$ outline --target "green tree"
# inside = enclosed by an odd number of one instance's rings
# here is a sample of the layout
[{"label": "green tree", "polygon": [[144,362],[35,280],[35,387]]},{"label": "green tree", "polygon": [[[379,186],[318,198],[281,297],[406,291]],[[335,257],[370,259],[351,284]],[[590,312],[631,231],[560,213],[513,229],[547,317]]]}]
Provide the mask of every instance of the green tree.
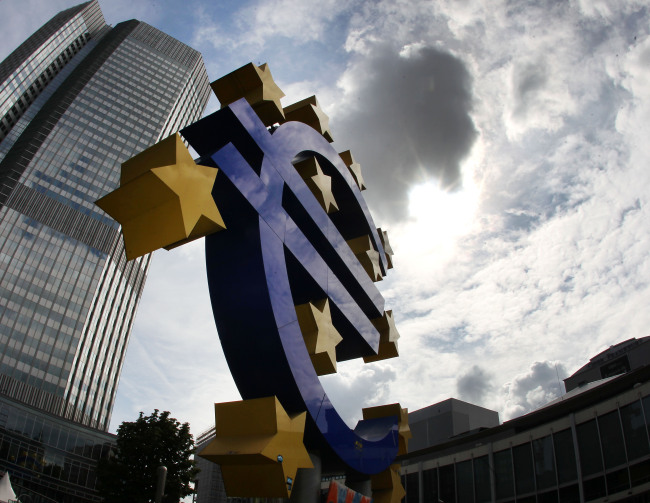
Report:
[{"label": "green tree", "polygon": [[115,453],[99,463],[98,470],[98,490],[106,503],[148,503],[154,501],[157,481],[157,468],[163,464],[167,469],[164,503],[178,503],[180,499],[193,493],[190,484],[198,471],[191,456],[194,452],[194,442],[187,423],[180,424],[176,419],[169,417],[171,412],[165,411],[160,414],[157,408],[150,416],[144,416],[142,412],[135,422],[122,422],[117,431],[117,442]]}]

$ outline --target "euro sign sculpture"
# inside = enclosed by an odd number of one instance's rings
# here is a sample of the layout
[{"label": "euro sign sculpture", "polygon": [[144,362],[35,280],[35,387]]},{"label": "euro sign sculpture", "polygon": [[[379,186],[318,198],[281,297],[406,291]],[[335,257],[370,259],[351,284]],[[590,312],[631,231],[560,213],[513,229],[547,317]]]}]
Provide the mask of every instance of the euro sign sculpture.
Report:
[{"label": "euro sign sculpture", "polygon": [[[123,164],[121,187],[96,203],[122,224],[127,258],[131,259],[162,247],[170,248],[205,235],[207,277],[214,316],[224,353],[243,401],[215,405],[216,437],[199,455],[220,464],[228,496],[289,497],[299,469],[311,468],[309,453],[320,453],[324,470],[371,478],[375,501],[399,501],[403,495],[394,458],[405,451],[409,434],[406,410],[395,404],[363,410],[363,418],[353,430],[346,425],[323,389],[318,375],[336,372],[336,362],[362,357],[366,363],[397,356],[397,332],[392,316],[374,282],[380,280],[392,266],[390,245],[386,233],[376,228],[360,191],[365,188],[359,165],[348,151],[339,155],[332,147],[327,118],[313,97],[283,109],[280,105],[281,90],[274,84],[267,66],[249,64],[211,84],[223,107]],[[185,139],[200,156],[194,162],[181,139]]]}]

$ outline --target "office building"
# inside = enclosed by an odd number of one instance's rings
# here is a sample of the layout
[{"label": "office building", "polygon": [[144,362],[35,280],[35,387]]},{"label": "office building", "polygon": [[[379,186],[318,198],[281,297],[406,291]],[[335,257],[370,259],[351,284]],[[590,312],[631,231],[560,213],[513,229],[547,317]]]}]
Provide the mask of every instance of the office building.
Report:
[{"label": "office building", "polygon": [[448,440],[453,437],[482,429],[494,427],[499,425],[499,417],[497,412],[454,398],[450,398],[443,401],[418,410],[413,411],[408,414],[409,424],[412,436],[408,443],[409,451],[419,450]]},{"label": "office building", "polygon": [[[409,422],[413,436],[408,445],[409,452],[397,459],[401,466],[402,484],[406,490],[405,503],[564,503],[607,502],[650,503],[650,355],[647,350],[648,337],[621,342],[590,360],[597,367],[627,355],[631,369],[580,386],[533,412],[500,424],[496,412],[455,399],[449,399],[409,413]],[[204,461],[205,473],[199,474],[197,503],[226,503],[219,468]],[[201,435],[200,442],[204,445],[214,438],[214,428]],[[331,478],[344,479],[344,474],[329,474],[323,480],[322,490],[326,488]]]},{"label": "office building", "polygon": [[[195,455],[195,459],[196,465],[199,470],[195,478],[194,483],[195,489],[194,502],[199,503],[226,503],[228,499],[226,494],[220,467],[219,465],[203,458]],[[196,452],[200,452],[205,446],[214,440],[215,436],[215,426],[197,436],[195,444],[196,446]]]},{"label": "office building", "polygon": [[92,459],[110,439],[108,425],[130,332],[148,268],[149,256],[126,263],[119,225],[94,205],[94,201],[119,186],[120,163],[201,117],[209,96],[209,83],[200,53],[145,23],[132,20],[108,27],[96,0],[62,11],[39,29],[0,64],[0,434],[0,470],[9,470],[15,485],[36,478],[42,493],[49,487],[59,502],[76,487],[92,501],[93,476],[89,473]]},{"label": "office building", "polygon": [[565,388],[567,392],[605,378],[614,376],[634,370],[650,363],[650,335],[639,339],[633,338],[614,345],[591,358],[589,362],[578,370],[572,375],[564,380]]},{"label": "office building", "polygon": [[619,376],[609,377],[575,390],[537,410],[494,427],[466,433],[428,447],[412,450],[397,460],[401,463],[402,483],[406,490],[405,503],[553,502],[558,503],[612,502],[641,503],[650,501],[650,366],[646,365]]},{"label": "office building", "polygon": [[[494,427],[499,425],[499,418],[497,412],[456,399],[452,398],[409,413],[409,425],[413,436],[409,441],[409,451],[417,451],[447,441],[451,438]],[[277,500],[270,498],[227,498],[220,466],[195,455],[197,466],[200,470],[195,479],[196,494],[195,499],[196,503],[250,503],[258,500],[271,503]],[[215,438],[215,428],[213,427],[197,436],[197,453]],[[341,483],[345,483],[345,473],[336,473],[334,474],[324,474],[321,489],[326,494],[331,480],[337,480]]]}]

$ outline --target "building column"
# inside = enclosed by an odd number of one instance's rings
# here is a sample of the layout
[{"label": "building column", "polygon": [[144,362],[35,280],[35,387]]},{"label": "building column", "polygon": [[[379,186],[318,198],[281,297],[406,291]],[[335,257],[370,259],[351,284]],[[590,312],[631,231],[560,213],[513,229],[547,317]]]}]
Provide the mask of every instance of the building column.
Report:
[{"label": "building column", "polygon": [[418,499],[419,503],[423,503],[424,496],[423,493],[423,463],[419,461],[418,466],[418,493],[419,497]]},{"label": "building column", "polygon": [[580,454],[579,449],[579,445],[577,439],[577,434],[575,418],[575,414],[571,413],[569,417],[571,425],[572,437],[574,447],[576,463],[579,493],[580,502],[584,503],[585,499],[584,494],[583,483],[583,479],[582,475]]},{"label": "building column", "polygon": [[493,444],[491,441],[489,445],[488,456],[488,462],[490,478],[490,483],[491,501],[496,501],[496,478],[495,474],[494,459]]}]

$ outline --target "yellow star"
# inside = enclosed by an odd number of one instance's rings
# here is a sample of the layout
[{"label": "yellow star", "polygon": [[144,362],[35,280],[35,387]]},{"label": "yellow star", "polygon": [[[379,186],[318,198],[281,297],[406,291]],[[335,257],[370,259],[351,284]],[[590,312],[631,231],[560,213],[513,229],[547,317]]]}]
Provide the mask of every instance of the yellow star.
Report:
[{"label": "yellow star", "polygon": [[388,269],[392,269],[393,267],[392,257],[394,253],[389,241],[387,231],[383,231],[378,227],[377,231],[385,253],[387,261],[387,265]]},{"label": "yellow star", "polygon": [[339,155],[344,162],[348,168],[352,176],[360,190],[365,190],[366,188],[362,174],[360,164],[355,161],[353,156],[350,150],[339,153]]},{"label": "yellow star", "polygon": [[336,354],[335,347],[343,338],[333,325],[328,298],[318,301],[302,304],[295,307],[303,337],[312,362],[318,375],[332,374],[336,372]]},{"label": "yellow star", "polygon": [[169,249],[225,228],[224,223],[211,194],[218,170],[206,166],[196,165],[179,135],[174,134],[122,164],[121,186],[95,203],[121,224],[124,236],[127,259],[131,260],[162,247]]},{"label": "yellow star", "polygon": [[379,253],[374,249],[369,235],[365,235],[347,241],[347,243],[350,247],[355,255],[370,277],[375,282],[383,280],[379,261]]},{"label": "yellow star", "polygon": [[244,97],[266,126],[270,126],[276,123],[284,122],[285,116],[280,101],[284,94],[274,81],[266,62],[259,67],[251,62],[223,77],[211,83],[211,87],[221,104],[222,108]]},{"label": "yellow star", "polygon": [[399,356],[397,341],[400,336],[397,330],[391,310],[385,311],[382,317],[372,320],[373,324],[380,334],[380,341],[377,355],[375,355],[364,357],[364,362],[367,363],[392,358]]},{"label": "yellow star", "polygon": [[294,484],[298,468],[314,468],[303,441],[306,412],[292,416],[288,415],[275,396],[262,398],[235,402],[215,404],[215,439],[206,446],[197,455],[220,465],[226,491],[228,497],[248,497],[289,498]]},{"label": "yellow star", "polygon": [[311,157],[295,164],[294,166],[320,204],[327,213],[338,211],[338,206],[332,193],[331,184],[331,177],[324,174],[316,158]]},{"label": "yellow star", "polygon": [[287,121],[296,121],[304,123],[308,125],[323,135],[328,142],[334,142],[329,127],[329,118],[322,110],[315,96],[310,97],[288,106],[284,110],[285,117]]},{"label": "yellow star", "polygon": [[371,476],[372,497],[374,503],[400,503],[403,499],[406,493],[402,484],[400,474],[401,465],[397,463],[392,465],[382,472]]}]

